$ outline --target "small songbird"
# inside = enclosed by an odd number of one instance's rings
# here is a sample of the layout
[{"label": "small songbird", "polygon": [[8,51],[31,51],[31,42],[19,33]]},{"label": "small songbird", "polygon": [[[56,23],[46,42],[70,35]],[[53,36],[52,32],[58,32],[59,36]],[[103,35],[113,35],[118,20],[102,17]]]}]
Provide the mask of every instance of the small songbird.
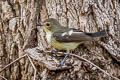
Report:
[{"label": "small songbird", "polygon": [[[46,20],[41,24],[38,24],[36,25],[41,27],[40,28],[45,29],[43,30],[46,32],[46,36],[47,42],[55,48],[59,50],[66,50],[68,54],[70,50],[74,50],[76,48],[81,44],[87,42],[85,41],[90,41],[95,40],[95,38],[101,37],[105,37],[107,35],[106,30],[104,30],[97,32],[91,33],[87,33],[77,29],[65,27],[60,24],[57,20],[53,18],[50,18]],[[59,65],[62,66],[64,63],[68,55],[66,55],[62,61],[61,61]],[[38,27],[37,28],[39,29],[39,27]]]}]

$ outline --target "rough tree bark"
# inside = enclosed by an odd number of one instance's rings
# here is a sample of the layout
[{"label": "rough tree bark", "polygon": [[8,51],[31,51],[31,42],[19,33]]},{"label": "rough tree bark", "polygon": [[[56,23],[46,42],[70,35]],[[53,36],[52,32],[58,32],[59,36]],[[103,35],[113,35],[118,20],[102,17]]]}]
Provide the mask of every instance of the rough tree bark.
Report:
[{"label": "rough tree bark", "polygon": [[[36,29],[36,23],[38,23],[48,18],[56,18],[61,24],[65,26],[69,26],[71,28],[75,28],[80,29],[86,32],[94,32],[99,31],[105,29],[108,31],[108,36],[104,38],[101,39],[93,44],[89,47],[85,45],[80,46],[75,50],[72,53],[83,57],[91,61],[109,73],[116,77],[120,78],[120,24],[120,1],[118,0],[4,0],[0,1],[0,69],[1,69],[6,65],[21,56],[24,55],[24,50],[38,46],[42,49],[45,50],[52,50],[53,48],[47,44],[46,40],[45,39],[45,33],[41,29],[39,33]],[[77,58],[71,56],[67,59],[66,63],[71,63],[73,67],[74,68],[64,71],[50,71],[43,66],[41,62],[40,64],[39,62],[34,60],[37,69],[37,73],[38,79],[45,80],[85,80],[83,79],[92,80],[113,80],[112,78],[106,75],[95,67],[86,62],[78,60]],[[33,80],[33,73],[34,71],[28,59],[26,58],[25,58],[15,63],[0,73],[0,75],[3,76],[9,80]],[[56,59],[59,57],[55,57]],[[2,80],[1,76],[0,79],[1,80]]]}]

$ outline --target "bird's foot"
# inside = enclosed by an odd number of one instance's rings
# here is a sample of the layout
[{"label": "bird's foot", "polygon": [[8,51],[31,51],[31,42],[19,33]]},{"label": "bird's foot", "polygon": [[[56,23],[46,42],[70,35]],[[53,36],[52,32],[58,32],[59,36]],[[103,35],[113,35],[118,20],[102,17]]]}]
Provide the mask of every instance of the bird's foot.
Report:
[{"label": "bird's foot", "polygon": [[65,61],[62,60],[62,61],[56,66],[61,67],[64,65]]},{"label": "bird's foot", "polygon": [[58,67],[63,66],[67,58],[68,54],[67,55],[66,54],[64,58],[58,65]]}]

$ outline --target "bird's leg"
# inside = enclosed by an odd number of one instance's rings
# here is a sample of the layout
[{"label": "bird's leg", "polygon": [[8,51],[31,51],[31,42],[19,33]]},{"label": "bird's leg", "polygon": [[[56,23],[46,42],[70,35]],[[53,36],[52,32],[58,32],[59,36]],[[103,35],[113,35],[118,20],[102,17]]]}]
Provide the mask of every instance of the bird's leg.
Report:
[{"label": "bird's leg", "polygon": [[67,53],[64,58],[59,64],[58,66],[63,66],[67,58],[67,56],[68,56],[70,51],[68,50],[67,49]]}]

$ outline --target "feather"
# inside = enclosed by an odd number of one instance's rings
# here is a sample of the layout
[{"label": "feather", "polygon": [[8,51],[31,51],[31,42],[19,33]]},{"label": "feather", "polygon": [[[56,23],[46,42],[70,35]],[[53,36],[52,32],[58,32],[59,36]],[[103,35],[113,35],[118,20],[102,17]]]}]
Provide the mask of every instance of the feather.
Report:
[{"label": "feather", "polygon": [[72,29],[66,30],[60,30],[53,33],[53,36],[57,41],[62,42],[75,42],[86,41],[93,40],[93,38],[98,37],[103,37],[107,35],[106,31],[104,30],[99,32],[91,33],[87,33],[80,30],[74,29],[70,28]]}]

